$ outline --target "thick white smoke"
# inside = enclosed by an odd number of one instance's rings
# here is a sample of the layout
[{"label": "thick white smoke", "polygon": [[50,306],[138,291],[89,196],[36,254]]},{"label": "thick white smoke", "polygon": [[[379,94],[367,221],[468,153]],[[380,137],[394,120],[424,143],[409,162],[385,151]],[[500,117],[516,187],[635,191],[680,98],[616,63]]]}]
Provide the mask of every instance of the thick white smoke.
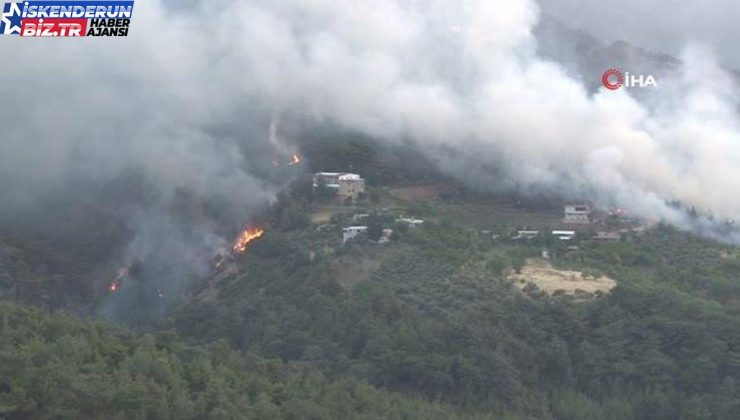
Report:
[{"label": "thick white smoke", "polygon": [[243,64],[244,79],[238,85],[246,92],[282,110],[331,120],[387,139],[410,137],[424,144],[451,146],[461,151],[465,166],[445,163],[459,172],[476,170],[472,163],[503,162],[519,185],[556,188],[572,196],[595,190],[600,200],[628,206],[644,215],[680,223],[681,214],[664,203],[674,199],[722,218],[736,218],[740,213],[740,198],[734,193],[740,189],[740,143],[735,86],[709,53],[699,47],[688,47],[682,58],[685,64],[677,77],[662,79],[651,103],[639,103],[626,91],[600,91],[590,96],[581,84],[567,76],[557,64],[538,58],[532,30],[539,14],[533,1],[414,1],[386,0],[367,3],[305,0],[299,1],[230,3],[218,14],[214,47]]},{"label": "thick white smoke", "polygon": [[491,163],[505,166],[509,178],[522,188],[553,188],[575,198],[589,192],[602,202],[627,206],[646,216],[681,222],[681,214],[664,203],[674,199],[722,218],[738,218],[740,208],[740,144],[735,87],[707,52],[697,47],[688,48],[682,58],[686,64],[675,78],[660,80],[652,102],[640,103],[625,90],[588,93],[581,83],[567,76],[558,64],[539,58],[532,32],[540,12],[532,0],[379,0],[368,2],[301,0],[202,1],[184,9],[170,10],[158,0],[136,2],[130,37],[115,39],[4,39],[0,47],[13,64],[0,67],[4,103],[2,116],[1,173],[35,189],[44,189],[69,170],[109,177],[122,167],[136,165],[169,190],[184,184],[202,194],[242,192],[245,196],[266,192],[245,170],[243,152],[206,131],[251,113],[327,120],[386,139],[414,139],[434,153],[444,147],[457,150],[455,161],[441,162],[444,168],[482,185],[501,181],[480,169]]}]

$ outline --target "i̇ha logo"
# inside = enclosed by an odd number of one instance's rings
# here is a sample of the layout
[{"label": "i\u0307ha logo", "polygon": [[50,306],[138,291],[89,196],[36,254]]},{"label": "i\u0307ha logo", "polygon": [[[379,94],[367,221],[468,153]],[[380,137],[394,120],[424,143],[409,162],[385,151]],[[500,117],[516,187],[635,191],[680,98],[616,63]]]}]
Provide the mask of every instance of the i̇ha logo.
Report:
[{"label": "i\u0307ha logo", "polygon": [[644,87],[657,87],[657,83],[655,79],[652,75],[635,75],[628,72],[623,72],[614,68],[612,68],[605,71],[602,75],[602,83],[604,87],[610,90],[617,90],[623,86],[627,88]]}]

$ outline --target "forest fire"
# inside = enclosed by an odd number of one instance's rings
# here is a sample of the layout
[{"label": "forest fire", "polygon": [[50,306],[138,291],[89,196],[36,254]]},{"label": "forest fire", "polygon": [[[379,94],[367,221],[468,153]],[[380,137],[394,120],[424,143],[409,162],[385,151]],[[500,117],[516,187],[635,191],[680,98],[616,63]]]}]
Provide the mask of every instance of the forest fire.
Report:
[{"label": "forest fire", "polygon": [[119,270],[118,272],[114,278],[111,282],[109,286],[109,291],[112,293],[118,292],[121,286],[121,281],[129,272],[129,267],[125,267],[125,268]]},{"label": "forest fire", "polygon": [[258,227],[252,228],[246,227],[236,240],[232,248],[235,253],[243,253],[246,249],[249,243],[261,237],[264,233],[264,229]]},{"label": "forest fire", "polygon": [[283,167],[287,167],[301,164],[302,161],[300,155],[297,153],[293,153],[288,159],[287,165],[285,162],[285,157],[275,156],[272,161],[272,166],[276,168]]}]

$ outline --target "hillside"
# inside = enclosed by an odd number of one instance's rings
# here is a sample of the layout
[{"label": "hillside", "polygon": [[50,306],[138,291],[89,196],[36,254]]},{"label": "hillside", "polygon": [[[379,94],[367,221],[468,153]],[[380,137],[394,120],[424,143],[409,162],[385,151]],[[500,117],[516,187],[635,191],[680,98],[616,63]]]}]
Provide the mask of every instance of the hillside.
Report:
[{"label": "hillside", "polygon": [[171,333],[139,335],[118,327],[84,321],[63,313],[48,315],[15,305],[0,304],[0,418],[11,420],[22,419],[216,419],[278,418],[295,419],[359,418],[368,419],[391,418],[471,418],[447,406],[427,402],[376,389],[352,379],[330,380],[306,364],[290,364],[241,355],[221,341],[203,347],[188,346]]},{"label": "hillside", "polygon": [[[231,270],[209,287],[208,299],[197,298],[173,312],[165,324],[198,344],[224,339],[243,351],[271,358],[309,363],[331,376],[349,376],[382,387],[484,413],[558,419],[587,418],[736,418],[740,413],[736,389],[740,376],[740,333],[736,248],[704,240],[662,225],[613,243],[599,243],[583,238],[567,246],[545,236],[525,243],[479,231],[479,220],[445,218],[445,200],[427,201],[427,223],[417,229],[397,229],[390,243],[356,242],[341,246],[341,226],[351,224],[351,212],[343,211],[321,228],[276,225],[234,262]],[[616,283],[590,297],[569,293],[543,293],[532,285],[519,289],[506,278],[509,270],[520,270],[528,257],[539,257],[545,247],[555,268],[596,278],[606,275]],[[419,205],[390,197],[373,204],[385,226],[393,226],[392,217],[381,212],[404,212]],[[313,205],[294,195],[292,205],[308,212]],[[465,201],[455,198],[456,206],[465,207]]]},{"label": "hillside", "polygon": [[[169,308],[158,298],[159,290],[131,267],[118,292],[100,288],[99,279],[85,283],[97,269],[96,251],[77,256],[77,247],[55,247],[50,240],[33,242],[3,233],[0,249],[0,284],[4,300],[40,306],[54,315],[44,315],[17,305],[2,305],[1,378],[0,407],[8,418],[243,418],[525,418],[552,419],[697,418],[732,419],[740,417],[737,387],[740,380],[740,255],[738,249],[668,227],[604,216],[590,225],[578,227],[576,237],[564,242],[549,233],[551,229],[572,229],[562,222],[562,200],[555,197],[481,193],[467,188],[429,169],[428,162],[409,168],[364,138],[310,140],[305,153],[333,170],[363,169],[378,176],[368,180],[368,193],[350,205],[315,192],[307,175],[299,176],[260,217],[265,234],[209,268],[190,293],[171,298]],[[82,315],[100,306],[120,308],[119,320],[151,333],[147,336],[120,327],[83,321],[56,310],[67,307]],[[342,228],[359,224],[394,230],[388,242],[378,243],[362,238],[342,244]],[[592,238],[598,230],[627,228],[619,241],[599,242]],[[93,250],[102,232],[80,237],[80,246]],[[425,220],[414,228],[396,221],[401,216]],[[528,239],[517,239],[520,228],[541,232]],[[395,155],[419,158],[402,147]]]},{"label": "hillside", "polygon": [[[571,0],[384,0],[380,1],[150,0],[8,1],[0,15],[7,64],[1,66],[0,145],[0,420],[249,420],[458,419],[545,420],[740,420],[740,71],[730,68],[740,63],[740,1],[720,0],[699,6],[680,1],[592,4]],[[104,37],[63,41],[59,37]]]}]

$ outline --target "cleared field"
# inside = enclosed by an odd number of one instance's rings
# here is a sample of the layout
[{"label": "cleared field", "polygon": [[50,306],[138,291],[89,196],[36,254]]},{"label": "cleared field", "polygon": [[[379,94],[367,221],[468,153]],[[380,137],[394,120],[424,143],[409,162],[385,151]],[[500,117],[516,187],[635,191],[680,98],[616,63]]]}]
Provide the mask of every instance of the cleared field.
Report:
[{"label": "cleared field", "polygon": [[417,185],[395,186],[390,188],[389,192],[391,195],[404,200],[436,200],[443,194],[447,193],[448,194],[455,190],[453,186],[445,184],[427,184],[423,185]]},{"label": "cleared field", "polygon": [[317,224],[328,223],[334,215],[351,214],[363,210],[353,206],[322,205],[317,205],[312,208],[312,212],[310,216],[311,223]]},{"label": "cleared field", "polygon": [[577,271],[563,270],[558,270],[552,267],[548,261],[541,259],[528,259],[519,274],[513,270],[509,271],[508,279],[518,288],[523,289],[530,283],[535,285],[542,291],[550,295],[558,294],[577,295],[587,294],[592,295],[598,292],[607,293],[617,286],[617,282],[609,277],[603,276],[597,277],[589,276]]},{"label": "cleared field", "polygon": [[562,211],[541,211],[522,209],[504,204],[438,204],[437,209],[438,217],[455,221],[461,223],[468,224],[481,229],[493,228],[497,226],[542,228],[546,227],[555,228],[565,226],[562,222]]}]

